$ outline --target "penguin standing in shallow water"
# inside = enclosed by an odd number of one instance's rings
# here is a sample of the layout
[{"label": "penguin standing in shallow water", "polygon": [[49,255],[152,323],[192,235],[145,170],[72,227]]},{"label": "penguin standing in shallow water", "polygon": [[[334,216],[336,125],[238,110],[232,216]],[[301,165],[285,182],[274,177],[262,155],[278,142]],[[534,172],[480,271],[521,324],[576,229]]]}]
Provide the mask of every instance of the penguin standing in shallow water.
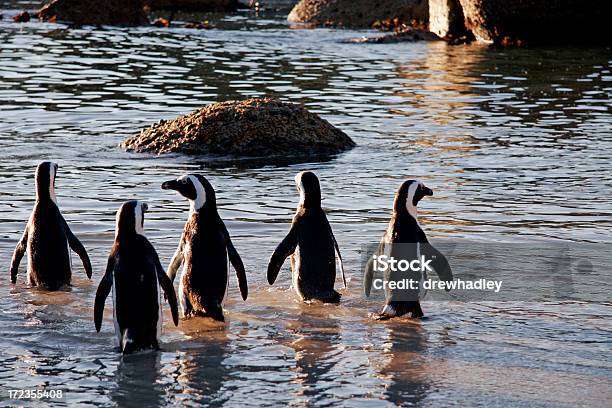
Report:
[{"label": "penguin standing in shallow water", "polygon": [[105,274],[100,283],[96,293],[94,309],[94,319],[96,330],[100,332],[105,301],[109,293],[113,289],[113,312],[116,332],[121,350],[125,354],[145,349],[159,349],[158,338],[161,332],[161,323],[160,286],[164,291],[170,305],[174,324],[178,326],[178,309],[175,291],[171,282],[164,272],[155,249],[144,235],[144,213],[148,208],[146,203],[135,201],[128,201],[118,210],[115,240],[109,257]]},{"label": "penguin standing in shallow water", "polygon": [[[422,256],[431,261],[431,266],[436,272],[441,280],[449,282],[453,279],[451,268],[446,258],[429,243],[417,220],[417,204],[424,196],[433,196],[433,191],[417,180],[407,180],[401,186],[396,194],[393,207],[393,212],[387,229],[375,254],[377,257],[384,254],[398,260],[402,259],[409,260],[421,259]],[[394,289],[385,288],[386,303],[382,311],[376,318],[382,320],[400,316],[410,313],[412,318],[421,318],[423,314],[419,300],[424,294],[422,284],[423,280],[427,279],[425,272],[415,271],[404,272],[391,270],[391,268],[387,268],[384,273],[384,281],[399,281],[405,278],[412,278],[415,282],[419,282],[419,287],[415,289]],[[366,297],[370,294],[374,272],[373,267],[373,262],[369,262],[366,267],[364,286]]]},{"label": "penguin standing in shallow water", "polygon": [[168,181],[162,184],[162,189],[176,190],[190,201],[190,214],[185,226],[177,249],[168,268],[168,276],[174,281],[178,268],[183,265],[179,286],[179,297],[183,314],[186,317],[197,315],[210,317],[218,321],[224,321],[223,306],[229,282],[229,271],[228,258],[235,269],[242,298],[246,301],[248,294],[247,280],[243,263],[217,210],[215,190],[203,175],[186,175],[174,180]]},{"label": "penguin standing in shallow water", "polygon": [[295,180],[300,196],[300,201],[293,219],[290,231],[275,250],[269,262],[267,273],[268,283],[273,285],[286,258],[291,255],[292,282],[295,290],[303,301],[317,300],[327,303],[339,303],[341,295],[333,289],[336,277],[335,252],[337,252],[344,285],[346,288],[346,282],[342,260],[338,246],[327,218],[321,206],[321,194],[319,181],[314,173],[308,171],[297,173]]},{"label": "penguin standing in shallow water", "polygon": [[77,253],[81,259],[87,276],[91,279],[92,272],[91,265],[87,252],[79,240],[72,232],[57,206],[55,191],[55,178],[58,168],[56,163],[46,161],[39,164],[36,171],[36,201],[32,212],[21,239],[14,250],[10,271],[12,283],[16,283],[17,275],[20,262],[25,252],[28,252],[27,280],[30,285],[42,287],[49,290],[56,290],[65,285],[69,285],[71,281],[71,265],[69,247]]}]

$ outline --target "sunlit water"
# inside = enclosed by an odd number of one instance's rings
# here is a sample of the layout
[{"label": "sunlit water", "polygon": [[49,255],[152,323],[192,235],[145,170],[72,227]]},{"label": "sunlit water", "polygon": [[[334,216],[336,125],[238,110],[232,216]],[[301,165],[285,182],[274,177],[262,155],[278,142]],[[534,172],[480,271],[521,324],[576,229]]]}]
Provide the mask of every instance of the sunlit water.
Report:
[{"label": "sunlit water", "polygon": [[[369,315],[381,308],[380,300],[366,300],[361,296],[360,246],[379,240],[387,224],[394,193],[404,179],[419,177],[436,192],[421,203],[421,223],[432,240],[468,239],[483,242],[524,242],[531,239],[586,243],[609,243],[612,224],[612,52],[608,49],[497,50],[476,45],[450,47],[442,43],[410,43],[386,45],[347,44],[346,39],[376,33],[341,30],[294,30],[279,16],[258,17],[247,13],[211,20],[218,28],[202,31],[179,28],[77,28],[34,22],[17,25],[5,17],[0,23],[0,263],[6,274],[0,281],[0,400],[9,405],[7,389],[42,387],[65,390],[57,404],[165,406],[176,405],[302,405],[553,406],[606,406],[612,397],[612,306],[608,303],[556,302],[539,303],[423,302],[428,319],[418,322],[403,319],[389,323],[374,323]],[[161,182],[190,171],[205,174],[216,188],[220,212],[247,267],[250,290],[248,302],[242,302],[232,275],[225,326],[197,319],[172,327],[166,307],[161,352],[122,358],[113,347],[113,326],[109,301],[101,333],[94,332],[92,302],[113,239],[115,212],[123,201],[134,198],[148,201],[150,208],[145,224],[147,234],[166,265],[177,244],[188,209],[187,201],[159,187]],[[359,146],[326,162],[268,165],[217,158],[129,154],[116,147],[120,141],[161,118],[171,118],[211,102],[267,95],[303,104],[349,134]],[[294,173],[309,168],[320,176],[326,209],[342,251],[350,281],[340,306],[302,305],[289,289],[290,275],[286,264],[274,288],[264,281],[268,257],[286,232],[298,198],[293,182]],[[9,285],[8,268],[11,254],[33,206],[35,165],[46,158],[60,163],[56,192],[62,213],[88,250],[94,266],[94,279],[88,282],[74,254],[74,286],[70,292],[47,293],[25,287],[25,258],[17,286]]]}]

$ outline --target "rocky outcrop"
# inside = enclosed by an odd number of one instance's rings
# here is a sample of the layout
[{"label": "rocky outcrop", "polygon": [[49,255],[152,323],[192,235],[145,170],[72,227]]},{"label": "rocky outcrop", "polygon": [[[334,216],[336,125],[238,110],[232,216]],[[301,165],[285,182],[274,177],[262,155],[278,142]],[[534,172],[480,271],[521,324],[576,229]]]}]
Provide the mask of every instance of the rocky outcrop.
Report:
[{"label": "rocky outcrop", "polygon": [[466,27],[471,30],[477,39],[485,42],[510,45],[555,43],[596,42],[610,42],[610,31],[608,22],[610,11],[610,2],[599,0],[523,0],[519,1],[497,0],[460,0],[465,20]]},{"label": "rocky outcrop", "polygon": [[397,21],[396,25],[402,24],[413,25],[417,22],[426,23],[428,19],[428,0],[301,0],[292,10],[287,19],[292,22],[307,23],[315,25],[330,25],[352,27],[371,27],[376,21]]},{"label": "rocky outcrop", "polygon": [[143,5],[141,0],[106,0],[102,1],[88,0],[53,0],[39,10],[38,15],[41,20],[54,22],[56,21],[66,22],[79,25],[100,25],[104,24],[115,25],[138,25],[148,23],[147,17],[143,10]]},{"label": "rocky outcrop", "polygon": [[161,153],[177,152],[191,154],[210,154],[252,156],[261,156],[334,154],[348,149],[356,145],[350,137],[317,115],[298,105],[267,98],[255,98],[242,101],[215,103],[172,120],[166,121],[162,120],[123,142],[120,146],[129,151]]},{"label": "rocky outcrop", "polygon": [[380,44],[404,42],[429,41],[438,41],[442,39],[435,34],[425,30],[411,29],[411,28],[404,31],[396,32],[381,36],[354,38],[346,42],[353,43],[373,43]]},{"label": "rocky outcrop", "polygon": [[210,12],[214,11],[219,12],[227,12],[236,11],[240,5],[238,0],[142,0],[145,6],[152,10],[179,10],[187,12]]},{"label": "rocky outcrop", "polygon": [[[31,17],[28,11],[22,11],[13,17],[13,21],[18,23],[29,22],[31,18]],[[1,20],[1,15],[0,18]]]},{"label": "rocky outcrop", "polygon": [[81,25],[139,25],[148,23],[146,11],[155,10],[167,10],[193,12],[227,12],[236,11],[239,7],[239,0],[106,0],[102,1],[96,0],[54,0],[40,9],[38,15],[41,20],[53,22],[58,21]]},{"label": "rocky outcrop", "polygon": [[437,35],[441,37],[458,37],[466,34],[463,12],[459,0],[429,0],[429,30]]}]

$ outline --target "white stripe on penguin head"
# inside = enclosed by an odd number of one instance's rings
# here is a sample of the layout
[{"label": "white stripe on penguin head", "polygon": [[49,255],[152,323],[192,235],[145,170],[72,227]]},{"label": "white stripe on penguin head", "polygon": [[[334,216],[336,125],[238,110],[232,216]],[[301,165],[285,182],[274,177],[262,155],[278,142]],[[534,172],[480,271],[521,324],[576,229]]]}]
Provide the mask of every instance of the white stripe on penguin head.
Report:
[{"label": "white stripe on penguin head", "polygon": [[416,191],[419,186],[422,186],[422,182],[418,180],[414,181],[409,187],[407,194],[406,202],[406,206],[407,210],[412,217],[416,220],[418,213],[417,208],[414,204],[414,198]]},{"label": "white stripe on penguin head", "polygon": [[137,234],[142,235],[144,236],[143,219],[144,215],[143,213],[146,208],[146,204],[142,202],[138,201],[137,201],[134,209],[134,213],[135,231]]},{"label": "white stripe on penguin head", "polygon": [[120,229],[120,221],[122,212],[124,208],[124,206],[122,205],[116,214],[116,222],[115,237],[116,240],[118,236]]},{"label": "white stripe on penguin head", "polygon": [[190,209],[191,213],[198,212],[205,204],[207,199],[206,194],[204,187],[200,181],[196,176],[193,175],[184,176],[182,177],[187,177],[192,183],[194,187],[196,192],[196,196],[194,200],[190,200]]},{"label": "white stripe on penguin head", "polygon": [[297,173],[294,179],[299,191],[300,195],[300,200],[299,204],[303,205],[305,201],[305,193],[302,178],[304,171]]},{"label": "white stripe on penguin head", "polygon": [[50,161],[49,165],[50,169],[49,170],[49,193],[52,200],[54,202],[57,204],[57,200],[54,185],[56,174],[56,164]]}]

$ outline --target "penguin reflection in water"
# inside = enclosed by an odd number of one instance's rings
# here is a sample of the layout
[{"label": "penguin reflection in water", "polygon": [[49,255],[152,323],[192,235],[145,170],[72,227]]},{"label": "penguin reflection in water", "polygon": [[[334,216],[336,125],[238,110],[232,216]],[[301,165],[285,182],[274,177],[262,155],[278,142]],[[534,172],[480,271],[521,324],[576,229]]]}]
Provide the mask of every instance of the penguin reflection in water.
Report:
[{"label": "penguin reflection in water", "polygon": [[42,287],[49,290],[56,290],[71,283],[71,263],[69,247],[77,253],[81,259],[87,276],[91,279],[92,272],[91,265],[87,252],[77,237],[73,234],[58,207],[55,192],[55,179],[58,168],[58,164],[48,161],[39,163],[36,172],[36,201],[22,237],[15,248],[10,269],[11,282],[16,283],[17,275],[20,262],[25,252],[28,252],[27,280],[30,285]]},{"label": "penguin reflection in water", "polygon": [[292,284],[299,297],[304,301],[318,300],[327,303],[339,303],[341,296],[334,288],[336,274],[335,255],[337,251],[344,286],[346,289],[346,282],[342,260],[338,246],[330,225],[321,205],[321,192],[318,178],[314,173],[307,171],[296,174],[295,181],[301,197],[289,231],[287,235],[278,246],[270,259],[267,271],[268,283],[273,285],[286,258],[291,255]]},{"label": "penguin reflection in water", "polygon": [[228,257],[236,272],[242,299],[246,301],[248,294],[247,280],[243,263],[232,242],[226,227],[217,210],[215,191],[207,179],[200,175],[186,175],[174,180],[164,182],[161,188],[175,190],[190,201],[190,212],[177,249],[168,268],[168,275],[173,282],[179,267],[182,265],[179,287],[179,296],[182,312],[185,317],[198,316],[206,316],[218,321],[224,321],[223,306],[229,282],[229,270]]},{"label": "penguin reflection in water", "polygon": [[169,303],[174,324],[178,326],[178,309],[175,291],[171,282],[164,272],[155,249],[144,235],[144,213],[147,209],[147,204],[139,201],[128,201],[118,210],[115,240],[109,256],[105,274],[100,283],[96,293],[94,309],[94,319],[96,330],[100,331],[105,300],[112,288],[113,294],[113,313],[116,333],[121,350],[125,354],[145,349],[159,349],[158,338],[161,331],[162,315],[160,300],[160,285],[163,290]]},{"label": "penguin reflection in water", "polygon": [[[423,256],[430,261],[431,268],[435,270],[441,280],[449,282],[453,279],[451,268],[445,257],[429,243],[427,237],[417,221],[417,205],[422,198],[433,195],[433,191],[417,180],[407,180],[401,186],[396,194],[393,207],[393,211],[389,225],[374,256],[386,255],[397,260],[412,260],[419,259]],[[399,281],[406,278],[419,282],[418,289],[391,289],[385,285],[385,292],[386,302],[381,313],[377,315],[376,319],[383,320],[408,314],[413,318],[419,318],[424,315],[419,301],[424,295],[423,282],[427,277],[425,272],[410,272],[394,271],[388,267],[384,272],[384,281]],[[364,285],[366,296],[369,296],[374,276],[373,262],[371,260],[366,266]]]}]

